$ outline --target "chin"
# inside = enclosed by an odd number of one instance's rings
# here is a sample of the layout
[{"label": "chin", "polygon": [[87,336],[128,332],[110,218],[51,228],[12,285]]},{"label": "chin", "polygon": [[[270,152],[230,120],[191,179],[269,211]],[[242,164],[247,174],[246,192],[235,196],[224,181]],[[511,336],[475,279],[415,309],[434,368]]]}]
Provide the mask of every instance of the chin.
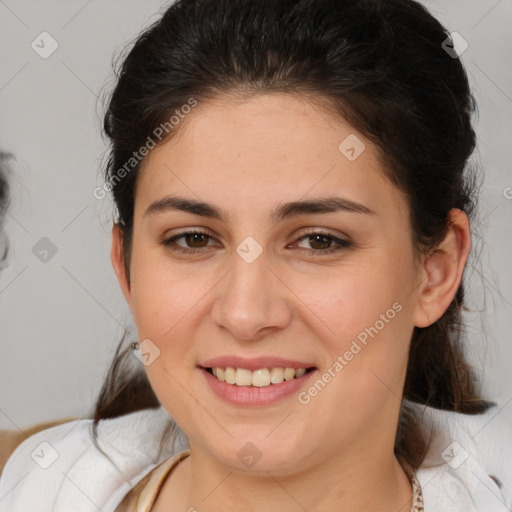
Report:
[{"label": "chin", "polygon": [[235,438],[229,443],[224,444],[221,449],[214,446],[211,452],[213,457],[220,463],[232,470],[238,472],[255,474],[259,473],[264,474],[270,473],[274,475],[284,475],[295,472],[300,465],[303,453],[296,443],[283,444],[282,442],[266,438],[253,438],[252,441],[250,436],[244,436],[244,438]]}]

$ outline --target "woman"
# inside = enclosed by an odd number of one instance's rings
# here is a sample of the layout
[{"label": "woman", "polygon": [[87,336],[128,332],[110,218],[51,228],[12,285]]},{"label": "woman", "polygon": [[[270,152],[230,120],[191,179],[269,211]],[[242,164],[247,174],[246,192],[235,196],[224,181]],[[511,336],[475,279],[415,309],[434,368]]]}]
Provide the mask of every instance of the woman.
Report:
[{"label": "woman", "polygon": [[461,313],[464,298],[462,280],[471,245],[470,226],[475,193],[467,163],[476,143],[471,118],[474,106],[466,75],[444,28],[421,5],[411,0],[180,0],[169,8],[161,19],[140,36],[123,63],[105,118],[105,131],[112,142],[105,191],[112,191],[118,214],[112,230],[112,264],[132,313],[140,340],[119,350],[97,404],[94,420],[65,425],[41,432],[23,443],[8,462],[0,486],[5,510],[99,510],[105,511],[222,510],[394,511],[507,511],[511,505],[510,433],[499,439],[495,407],[477,395],[474,376],[463,355]]}]

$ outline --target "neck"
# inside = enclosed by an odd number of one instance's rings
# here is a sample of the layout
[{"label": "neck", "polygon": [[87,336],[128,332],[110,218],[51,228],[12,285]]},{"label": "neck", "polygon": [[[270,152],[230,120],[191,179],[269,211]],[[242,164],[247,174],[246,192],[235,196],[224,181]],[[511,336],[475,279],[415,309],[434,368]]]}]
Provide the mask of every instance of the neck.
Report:
[{"label": "neck", "polygon": [[352,456],[334,454],[319,465],[302,472],[284,476],[277,476],[268,471],[255,475],[231,470],[221,465],[210,456],[191,444],[190,456],[178,464],[166,486],[162,489],[157,503],[164,509],[210,512],[218,511],[229,512],[243,510],[251,512],[262,512],[277,508],[281,512],[296,512],[301,509],[310,512],[333,512],[356,510],[360,512],[391,511],[409,512],[412,506],[412,488],[407,475],[393,453],[377,458],[375,453],[353,450]]}]

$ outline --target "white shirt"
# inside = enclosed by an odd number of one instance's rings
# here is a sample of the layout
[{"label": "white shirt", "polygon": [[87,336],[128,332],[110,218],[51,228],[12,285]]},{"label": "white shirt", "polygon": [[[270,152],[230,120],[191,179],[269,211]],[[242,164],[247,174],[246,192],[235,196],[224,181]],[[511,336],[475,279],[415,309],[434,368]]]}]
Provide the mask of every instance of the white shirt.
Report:
[{"label": "white shirt", "polygon": [[[118,418],[101,421],[98,428],[98,445],[114,461],[114,465],[93,444],[91,434],[92,420],[77,420],[42,431],[30,437],[18,446],[9,459],[0,478],[0,512],[113,512],[128,492],[143,478],[164,460],[188,447],[186,439],[182,434],[174,448],[167,446],[158,457],[160,436],[170,420],[167,412],[161,407],[132,413]],[[502,407],[498,404],[482,415],[464,415],[412,404],[423,412],[422,427],[426,433],[434,425],[437,429],[426,457],[416,474],[422,489],[425,512],[510,512],[512,508],[512,427],[500,413]]]}]

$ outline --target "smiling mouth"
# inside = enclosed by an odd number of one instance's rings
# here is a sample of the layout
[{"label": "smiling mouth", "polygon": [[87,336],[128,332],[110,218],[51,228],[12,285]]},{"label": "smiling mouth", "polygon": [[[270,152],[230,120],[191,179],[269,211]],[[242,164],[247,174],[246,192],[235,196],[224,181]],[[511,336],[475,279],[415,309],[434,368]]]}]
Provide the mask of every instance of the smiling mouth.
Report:
[{"label": "smiling mouth", "polygon": [[305,368],[285,368],[281,367],[263,368],[253,371],[244,368],[222,367],[216,367],[212,368],[202,368],[206,371],[222,382],[236,386],[257,387],[267,387],[273,385],[278,385],[286,381],[295,380],[300,378],[311,371],[315,370],[315,367]]}]

